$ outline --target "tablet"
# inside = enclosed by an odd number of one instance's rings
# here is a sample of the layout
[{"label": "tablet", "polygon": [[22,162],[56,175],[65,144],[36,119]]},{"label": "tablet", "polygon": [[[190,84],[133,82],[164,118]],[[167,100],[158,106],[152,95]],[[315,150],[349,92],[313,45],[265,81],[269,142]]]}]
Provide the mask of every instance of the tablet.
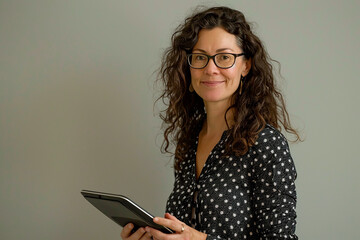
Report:
[{"label": "tablet", "polygon": [[148,226],[159,230],[165,233],[174,233],[171,229],[157,224],[153,222],[153,216],[135,203],[125,196],[99,192],[86,190],[82,190],[81,193],[90,203],[100,211],[122,227],[129,223],[134,224],[133,232],[140,227],[144,227]]}]

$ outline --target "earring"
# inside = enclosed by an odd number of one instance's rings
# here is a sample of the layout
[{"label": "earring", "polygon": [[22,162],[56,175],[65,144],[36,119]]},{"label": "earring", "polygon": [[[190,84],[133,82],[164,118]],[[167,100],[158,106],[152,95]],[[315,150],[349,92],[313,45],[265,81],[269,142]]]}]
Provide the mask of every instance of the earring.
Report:
[{"label": "earring", "polygon": [[193,89],[192,83],[190,83],[189,90],[191,93],[194,92],[194,87]]},{"label": "earring", "polygon": [[240,82],[240,86],[239,95],[243,94],[242,93],[243,82],[245,77],[241,75]]}]

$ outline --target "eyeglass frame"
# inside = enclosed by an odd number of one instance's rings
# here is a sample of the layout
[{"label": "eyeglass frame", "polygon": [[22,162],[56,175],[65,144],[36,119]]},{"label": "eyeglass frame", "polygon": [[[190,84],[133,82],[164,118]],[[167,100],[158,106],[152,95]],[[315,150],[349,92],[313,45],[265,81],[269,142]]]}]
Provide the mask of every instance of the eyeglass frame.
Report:
[{"label": "eyeglass frame", "polygon": [[[187,61],[190,67],[194,69],[201,69],[205,68],[208,64],[211,58],[212,59],[213,59],[214,64],[219,68],[223,69],[227,69],[233,67],[236,61],[236,58],[240,56],[244,56],[246,54],[244,53],[237,54],[233,53],[218,53],[214,55],[211,56],[204,53],[190,53],[186,55],[187,57]],[[229,54],[234,56],[234,61],[232,65],[228,67],[222,67],[218,66],[215,60],[215,57],[221,54]],[[190,62],[190,56],[194,54],[199,54],[203,55],[207,57],[207,61],[204,67],[198,68],[192,66]]]}]

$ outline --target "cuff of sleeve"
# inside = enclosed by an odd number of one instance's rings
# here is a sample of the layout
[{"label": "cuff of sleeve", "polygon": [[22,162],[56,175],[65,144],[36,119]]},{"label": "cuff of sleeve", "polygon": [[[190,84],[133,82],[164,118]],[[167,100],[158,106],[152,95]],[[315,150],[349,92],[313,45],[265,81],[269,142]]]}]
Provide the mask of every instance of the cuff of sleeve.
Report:
[{"label": "cuff of sleeve", "polygon": [[218,236],[215,236],[208,234],[207,233],[207,237],[206,240],[220,240],[222,239]]}]

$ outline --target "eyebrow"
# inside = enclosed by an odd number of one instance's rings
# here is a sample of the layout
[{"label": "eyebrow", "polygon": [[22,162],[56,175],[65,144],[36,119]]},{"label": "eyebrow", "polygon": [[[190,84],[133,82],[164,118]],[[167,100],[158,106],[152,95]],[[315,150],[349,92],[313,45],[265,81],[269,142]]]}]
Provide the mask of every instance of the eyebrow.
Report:
[{"label": "eyebrow", "polygon": [[[222,49],[218,49],[217,48],[216,53],[222,52],[228,50],[235,51],[233,49],[229,48],[220,48]],[[196,48],[197,49],[193,49],[193,51],[199,51],[205,53],[207,53],[205,50]]]}]

